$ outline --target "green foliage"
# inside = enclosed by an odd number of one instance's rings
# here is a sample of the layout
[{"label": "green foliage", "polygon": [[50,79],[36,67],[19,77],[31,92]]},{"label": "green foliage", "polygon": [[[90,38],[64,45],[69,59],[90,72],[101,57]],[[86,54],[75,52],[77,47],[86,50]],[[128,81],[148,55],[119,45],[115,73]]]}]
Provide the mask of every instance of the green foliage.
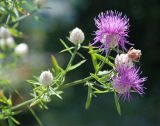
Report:
[{"label": "green foliage", "polygon": [[92,83],[87,82],[86,84],[88,87],[88,93],[86,102],[85,107],[86,111],[90,106],[91,102],[93,93],[92,90]]},{"label": "green foliage", "polygon": [[68,71],[71,71],[77,68],[86,62],[86,60],[83,60],[78,63],[69,67]]},{"label": "green foliage", "polygon": [[117,111],[120,116],[121,114],[121,110],[120,106],[116,92],[114,90],[114,98]]},{"label": "green foliage", "polygon": [[[9,126],[21,125],[13,116],[22,113],[24,106],[28,108],[36,119],[39,125],[43,125],[40,120],[35,113],[35,112],[30,108],[34,106],[38,106],[43,109],[48,109],[47,104],[52,101],[55,97],[59,99],[63,100],[62,95],[64,93],[64,89],[69,88],[76,85],[81,84],[88,88],[87,97],[85,107],[85,109],[89,109],[94,96],[98,96],[99,94],[110,93],[114,93],[114,98],[117,111],[121,116],[120,104],[118,100],[117,93],[113,88],[112,84],[112,78],[117,75],[115,68],[114,62],[114,58],[109,55],[103,55],[103,51],[93,46],[82,46],[81,44],[77,45],[73,45],[71,46],[61,39],[60,40],[64,48],[60,53],[68,52],[71,56],[66,68],[62,68],[59,64],[55,56],[53,55],[51,56],[52,64],[52,68],[51,68],[53,75],[53,79],[51,84],[44,84],[40,81],[39,76],[33,78],[35,79],[26,81],[32,85],[32,91],[30,92],[31,98],[28,100],[20,99],[24,102],[14,105],[10,94],[9,97],[5,96],[2,90],[0,90],[0,119],[3,120],[7,119]],[[34,16],[33,14],[39,10],[40,8],[31,1],[21,0],[17,1],[17,0],[9,0],[7,1],[2,1],[0,8],[0,25],[8,29],[12,37],[19,38],[23,39],[26,35],[19,30],[19,22],[30,16]],[[90,76],[80,79],[76,80],[72,82],[66,83],[66,75],[74,70],[77,70],[88,61],[79,51],[80,49],[84,49],[84,51],[88,52],[91,57],[92,62],[94,70],[94,72],[88,72]],[[19,56],[13,51],[17,45],[16,43],[14,48],[9,48],[5,45],[4,48],[0,47],[0,64],[1,68],[7,66],[14,67],[17,65],[17,61],[23,58]],[[79,60],[75,63],[75,57],[78,56]],[[1,80],[0,84],[4,83],[5,80]],[[34,18],[39,19],[36,15]],[[17,93],[17,89],[13,91]],[[44,79],[48,79],[47,77]],[[17,94],[21,97],[21,95]],[[13,93],[8,93],[11,94]]]}]

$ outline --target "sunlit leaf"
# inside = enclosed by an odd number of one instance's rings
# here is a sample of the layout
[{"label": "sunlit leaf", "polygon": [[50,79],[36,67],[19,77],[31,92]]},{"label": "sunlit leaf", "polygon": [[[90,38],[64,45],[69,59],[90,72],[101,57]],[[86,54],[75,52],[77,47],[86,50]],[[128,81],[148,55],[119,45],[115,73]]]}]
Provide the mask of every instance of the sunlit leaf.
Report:
[{"label": "sunlit leaf", "polygon": [[68,71],[69,71],[73,70],[77,68],[86,62],[86,60],[83,60],[78,63],[69,67]]},{"label": "sunlit leaf", "polygon": [[9,126],[16,126],[13,122],[13,121],[9,116],[8,121]]},{"label": "sunlit leaf", "polygon": [[16,118],[10,117],[15,124],[20,125],[20,122],[15,119]]},{"label": "sunlit leaf", "polygon": [[73,49],[75,48],[73,47],[69,47],[71,48],[64,49],[60,51],[60,53],[67,52],[68,50],[68,52],[72,50]]},{"label": "sunlit leaf", "polygon": [[114,98],[117,111],[120,116],[121,114],[121,110],[120,106],[116,92],[114,92]]},{"label": "sunlit leaf", "polygon": [[86,111],[90,106],[92,98],[92,89],[89,85],[88,87],[88,93],[86,102],[85,107]]},{"label": "sunlit leaf", "polygon": [[60,40],[60,41],[63,45],[68,51],[72,56],[72,52],[66,43],[61,39]]},{"label": "sunlit leaf", "polygon": [[114,68],[114,64],[111,62],[110,62],[108,58],[98,54],[95,54],[96,58],[102,61],[105,61],[105,63]]},{"label": "sunlit leaf", "polygon": [[52,59],[53,68],[54,68],[56,75],[60,73],[60,72],[64,70],[59,66],[57,61],[55,57],[55,56],[52,55],[51,57]]},{"label": "sunlit leaf", "polygon": [[94,52],[93,53],[93,49],[90,45],[90,48],[89,48],[92,60],[93,65],[96,72],[99,68],[99,65],[97,61],[97,59]]},{"label": "sunlit leaf", "polygon": [[55,95],[61,99],[64,99],[57,93],[55,92],[57,91],[53,91],[55,90],[51,87],[49,87],[49,88],[53,95]]}]

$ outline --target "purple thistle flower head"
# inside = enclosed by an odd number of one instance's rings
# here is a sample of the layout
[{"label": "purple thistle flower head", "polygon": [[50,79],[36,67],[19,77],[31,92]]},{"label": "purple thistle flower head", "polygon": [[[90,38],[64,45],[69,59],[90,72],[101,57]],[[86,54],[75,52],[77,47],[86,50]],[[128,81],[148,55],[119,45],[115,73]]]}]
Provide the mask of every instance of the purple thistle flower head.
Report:
[{"label": "purple thistle flower head", "polygon": [[99,43],[101,43],[100,49],[101,48],[107,52],[109,51],[109,48],[113,48],[117,46],[121,46],[122,48],[126,50],[125,45],[125,43],[129,43],[126,40],[127,35],[128,37],[129,20],[126,16],[122,17],[122,13],[120,13],[116,11],[106,11],[104,14],[103,12],[98,15],[98,18],[95,18],[95,25],[96,25],[98,29],[95,33],[96,36],[95,36],[93,45]]},{"label": "purple thistle flower head", "polygon": [[146,79],[144,76],[144,78],[140,78],[139,69],[138,67],[138,69],[134,67],[127,67],[124,65],[122,65],[117,68],[118,76],[114,77],[113,80],[113,88],[114,88],[117,93],[118,91],[119,96],[122,96],[123,100],[127,100],[126,99],[130,100],[130,92],[131,90],[138,93],[138,94],[143,95],[144,93],[144,91],[143,82],[147,80]]}]

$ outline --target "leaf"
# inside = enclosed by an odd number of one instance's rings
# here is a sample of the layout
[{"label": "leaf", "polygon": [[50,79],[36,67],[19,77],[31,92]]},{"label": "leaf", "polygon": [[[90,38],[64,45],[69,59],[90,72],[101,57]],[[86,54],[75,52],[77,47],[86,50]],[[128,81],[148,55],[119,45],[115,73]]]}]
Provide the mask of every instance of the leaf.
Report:
[{"label": "leaf", "polygon": [[93,53],[93,49],[90,45],[89,50],[91,51],[89,53],[91,54],[92,62],[95,70],[96,72],[99,68],[99,65],[97,61],[97,59],[94,52]]},{"label": "leaf", "polygon": [[2,90],[0,90],[0,102],[7,103],[7,99]]},{"label": "leaf", "polygon": [[105,85],[105,83],[101,81],[101,79],[96,75],[91,73],[91,75],[94,79],[100,83],[100,84]]},{"label": "leaf", "polygon": [[121,110],[120,106],[116,92],[114,92],[114,96],[116,107],[118,114],[121,115]]},{"label": "leaf", "polygon": [[52,55],[51,57],[53,66],[55,71],[56,75],[60,73],[60,72],[64,70],[59,66],[57,61],[55,57],[55,56]]},{"label": "leaf", "polygon": [[0,59],[4,59],[6,56],[4,53],[0,53]]},{"label": "leaf", "polygon": [[20,32],[13,28],[10,28],[9,30],[12,34],[13,36],[23,38],[24,36],[25,35],[21,32]]},{"label": "leaf", "polygon": [[31,80],[27,80],[27,82],[32,84],[35,85],[42,85],[42,84],[36,81]]},{"label": "leaf", "polygon": [[32,107],[40,102],[40,100],[38,99],[34,101],[30,104],[30,107]]},{"label": "leaf", "polygon": [[69,47],[71,48],[64,49],[59,52],[61,53],[72,50],[73,49],[75,48],[73,47]]},{"label": "leaf", "polygon": [[53,95],[55,95],[61,99],[64,99],[57,93],[56,93],[52,87],[49,87],[49,88]]},{"label": "leaf", "polygon": [[63,45],[68,51],[72,56],[72,51],[70,49],[61,38],[60,41]]},{"label": "leaf", "polygon": [[104,62],[106,63],[112,67],[114,68],[114,64],[111,62],[110,62],[108,58],[98,54],[95,54],[96,58],[102,61],[106,61]]},{"label": "leaf", "polygon": [[103,90],[105,91],[97,90],[93,92],[96,93],[100,93],[98,94],[104,93],[108,93],[110,91],[108,90]]},{"label": "leaf", "polygon": [[82,59],[86,59],[85,58],[82,54],[77,52],[77,56],[78,54]]},{"label": "leaf", "polygon": [[11,118],[9,116],[8,121],[9,126],[16,126],[13,122]]},{"label": "leaf", "polygon": [[10,117],[15,124],[20,125],[20,122],[15,119],[16,118]]},{"label": "leaf", "polygon": [[75,69],[80,66],[87,61],[85,60],[83,60],[78,63],[69,67],[68,71],[74,70]]},{"label": "leaf", "polygon": [[90,85],[89,84],[88,82],[87,86],[88,84],[88,93],[86,102],[85,107],[86,111],[90,106],[92,98],[92,89]]}]

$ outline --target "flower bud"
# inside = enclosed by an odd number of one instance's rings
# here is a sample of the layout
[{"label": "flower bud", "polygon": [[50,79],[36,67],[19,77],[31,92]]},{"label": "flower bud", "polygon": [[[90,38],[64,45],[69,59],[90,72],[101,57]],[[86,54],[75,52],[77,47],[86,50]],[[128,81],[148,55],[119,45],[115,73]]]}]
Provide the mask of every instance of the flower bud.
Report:
[{"label": "flower bud", "polygon": [[71,31],[69,39],[73,44],[78,45],[76,44],[80,44],[84,41],[85,37],[84,34],[82,30],[76,27],[76,28]]},{"label": "flower bud", "polygon": [[8,48],[14,48],[15,44],[15,42],[13,38],[14,37],[8,37],[6,40],[6,44]]},{"label": "flower bud", "polygon": [[115,59],[115,64],[116,68],[118,66],[126,65],[128,67],[132,67],[133,65],[133,64],[132,60],[130,60],[127,54],[119,54],[121,55],[118,54]]},{"label": "flower bud", "polygon": [[1,49],[5,50],[6,46],[6,39],[2,38],[1,40],[0,38],[0,45]]},{"label": "flower bud", "polygon": [[47,2],[47,0],[35,0],[35,4],[39,7],[44,6]]},{"label": "flower bud", "polygon": [[53,80],[53,76],[51,72],[49,70],[47,71],[43,71],[40,76],[40,81],[42,84],[46,84],[47,85],[51,84]]},{"label": "flower bud", "polygon": [[23,56],[27,54],[29,49],[27,44],[23,43],[22,43],[18,45],[17,46],[15,49],[15,53],[20,56]]},{"label": "flower bud", "polygon": [[5,39],[4,38],[0,39],[0,47],[5,50],[6,48],[10,48],[10,49],[14,48],[15,43],[13,37],[9,36],[11,37],[9,37]]},{"label": "flower bud", "polygon": [[132,47],[133,48],[130,48],[127,54],[128,54],[129,59],[131,59],[133,61],[139,61],[139,60],[141,56],[142,55],[141,50],[137,50]]},{"label": "flower bud", "polygon": [[11,36],[11,34],[8,29],[4,28],[6,27],[1,27],[0,30],[0,37],[5,39]]}]

